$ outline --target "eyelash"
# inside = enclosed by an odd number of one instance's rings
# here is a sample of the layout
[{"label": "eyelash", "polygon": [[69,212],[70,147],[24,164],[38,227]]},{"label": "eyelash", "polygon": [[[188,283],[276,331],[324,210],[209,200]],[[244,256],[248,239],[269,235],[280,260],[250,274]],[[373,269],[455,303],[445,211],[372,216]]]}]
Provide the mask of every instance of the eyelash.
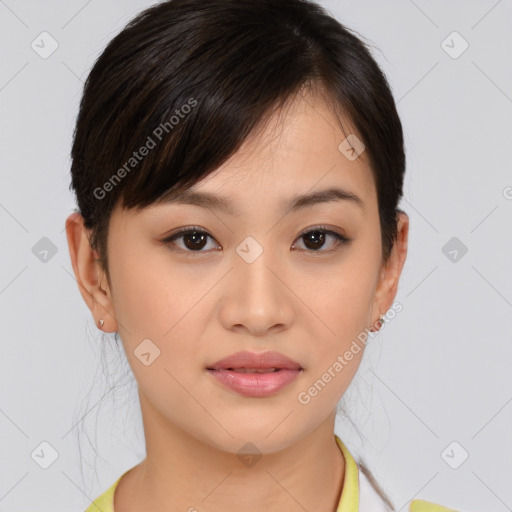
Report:
[{"label": "eyelash", "polygon": [[[327,250],[320,250],[304,249],[303,251],[311,253],[332,253],[339,249],[341,246],[349,244],[352,240],[322,225],[318,225],[303,231],[298,235],[297,239],[302,238],[312,232],[320,232],[324,234],[331,235],[336,241],[335,249]],[[207,235],[210,239],[214,240],[208,232],[196,226],[188,226],[161,241],[163,243],[170,246],[177,239],[185,235],[190,234]],[[197,250],[199,251],[194,251],[186,249],[169,247],[173,251],[179,251],[191,256],[195,256],[195,254],[206,253],[210,251]]]}]

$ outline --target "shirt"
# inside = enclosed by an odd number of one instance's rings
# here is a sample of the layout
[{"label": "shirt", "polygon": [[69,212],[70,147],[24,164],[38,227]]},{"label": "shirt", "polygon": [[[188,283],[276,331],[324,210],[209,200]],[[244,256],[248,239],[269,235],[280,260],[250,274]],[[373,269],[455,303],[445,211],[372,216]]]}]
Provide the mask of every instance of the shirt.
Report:
[{"label": "shirt", "polygon": [[[345,463],[345,471],[341,497],[337,507],[336,512],[390,512],[391,510],[376,491],[368,480],[364,473],[360,471],[354,458],[339,437],[335,435],[336,441],[344,457]],[[120,480],[129,471],[126,471],[102,494],[94,500],[85,512],[115,512],[113,504],[115,490]],[[414,499],[410,502],[408,512],[457,512],[456,510],[423,500]]]}]

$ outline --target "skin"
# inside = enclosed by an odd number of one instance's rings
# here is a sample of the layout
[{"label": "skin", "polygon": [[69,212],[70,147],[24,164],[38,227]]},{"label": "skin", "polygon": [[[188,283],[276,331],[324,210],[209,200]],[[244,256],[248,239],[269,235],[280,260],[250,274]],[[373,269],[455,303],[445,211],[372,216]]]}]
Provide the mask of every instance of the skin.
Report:
[{"label": "skin", "polygon": [[[137,380],[146,440],[146,458],[122,478],[115,492],[115,512],[167,510],[207,510],[211,512],[334,511],[341,497],[345,462],[333,436],[336,406],[354,376],[365,350],[361,350],[308,404],[300,404],[297,394],[307,390],[347,350],[358,334],[372,327],[393,304],[406,255],[409,221],[405,213],[398,216],[398,240],[386,265],[381,262],[381,237],[375,184],[364,153],[351,162],[337,147],[346,138],[330,108],[317,96],[304,92],[271,117],[261,130],[253,134],[236,154],[193,188],[230,197],[238,215],[182,204],[155,204],[139,212],[115,208],[110,221],[108,251],[111,288],[92,251],[80,214],[73,213],[65,223],[72,266],[82,295],[97,322],[104,318],[104,332],[119,332],[130,365]],[[247,398],[224,387],[205,370],[207,366],[241,349],[257,352],[276,350],[299,362],[305,370],[287,387],[271,397]],[[364,209],[348,201],[321,203],[296,212],[284,214],[281,205],[293,196],[332,186],[344,187],[363,199]],[[178,228],[196,225],[211,235],[195,254],[183,236],[167,246],[159,242]],[[304,229],[323,224],[353,240],[345,246],[329,235],[315,247],[299,236]],[[263,252],[252,264],[242,259],[234,249],[249,235],[261,245]],[[133,352],[147,337],[160,349],[160,356],[146,367]],[[247,468],[236,455],[245,443],[252,442],[263,456],[256,464]]]}]

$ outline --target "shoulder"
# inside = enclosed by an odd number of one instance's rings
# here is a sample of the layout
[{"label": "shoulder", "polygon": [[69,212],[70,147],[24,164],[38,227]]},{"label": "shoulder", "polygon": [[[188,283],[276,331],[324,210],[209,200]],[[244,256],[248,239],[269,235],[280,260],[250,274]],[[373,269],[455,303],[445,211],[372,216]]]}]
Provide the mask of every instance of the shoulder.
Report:
[{"label": "shoulder", "polygon": [[[363,512],[395,512],[396,509],[389,507],[376,491],[364,473],[359,470],[359,483],[360,491],[359,510]],[[454,509],[446,507],[445,506],[421,499],[415,499],[408,503],[407,512],[459,512]]]},{"label": "shoulder", "polygon": [[122,476],[122,474],[112,485],[92,502],[85,512],[114,512],[114,495],[115,489],[120,480]]},{"label": "shoulder", "polygon": [[[363,512],[393,512],[396,510],[388,506],[385,502],[378,494],[371,484],[366,476],[363,472],[359,471],[359,483],[360,491],[359,510]],[[413,499],[408,505],[407,512],[459,512],[454,509],[428,501],[419,499]]]},{"label": "shoulder", "polygon": [[[344,491],[348,492],[348,498],[344,500],[343,493],[337,512],[354,512],[358,510],[362,512],[396,512],[397,510],[392,502],[376,481],[371,472],[360,459],[356,461],[348,449],[337,435],[335,435],[336,440],[345,458],[345,470]],[[420,499],[415,499],[400,508],[402,512],[407,505],[407,512],[457,512],[455,509]]]}]

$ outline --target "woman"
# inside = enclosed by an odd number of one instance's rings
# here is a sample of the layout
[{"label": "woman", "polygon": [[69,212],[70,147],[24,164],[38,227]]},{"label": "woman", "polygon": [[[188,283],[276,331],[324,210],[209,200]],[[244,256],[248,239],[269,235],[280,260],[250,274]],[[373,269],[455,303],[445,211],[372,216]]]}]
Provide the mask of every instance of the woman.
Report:
[{"label": "woman", "polygon": [[[89,509],[120,512],[171,510],[246,511],[372,511],[395,509],[363,464],[357,463],[334,430],[337,404],[357,372],[369,334],[378,330],[389,313],[398,307],[394,301],[407,250],[408,216],[399,208],[405,165],[402,128],[386,78],[362,42],[318,5],[304,0],[171,0],[151,7],[132,20],[109,44],[92,69],[86,83],[74,134],[71,175],[78,208],[65,222],[69,249],[79,289],[101,330],[118,333],[138,387],[146,444],[146,459],[122,475]],[[410,510],[427,504],[416,499]]]}]

